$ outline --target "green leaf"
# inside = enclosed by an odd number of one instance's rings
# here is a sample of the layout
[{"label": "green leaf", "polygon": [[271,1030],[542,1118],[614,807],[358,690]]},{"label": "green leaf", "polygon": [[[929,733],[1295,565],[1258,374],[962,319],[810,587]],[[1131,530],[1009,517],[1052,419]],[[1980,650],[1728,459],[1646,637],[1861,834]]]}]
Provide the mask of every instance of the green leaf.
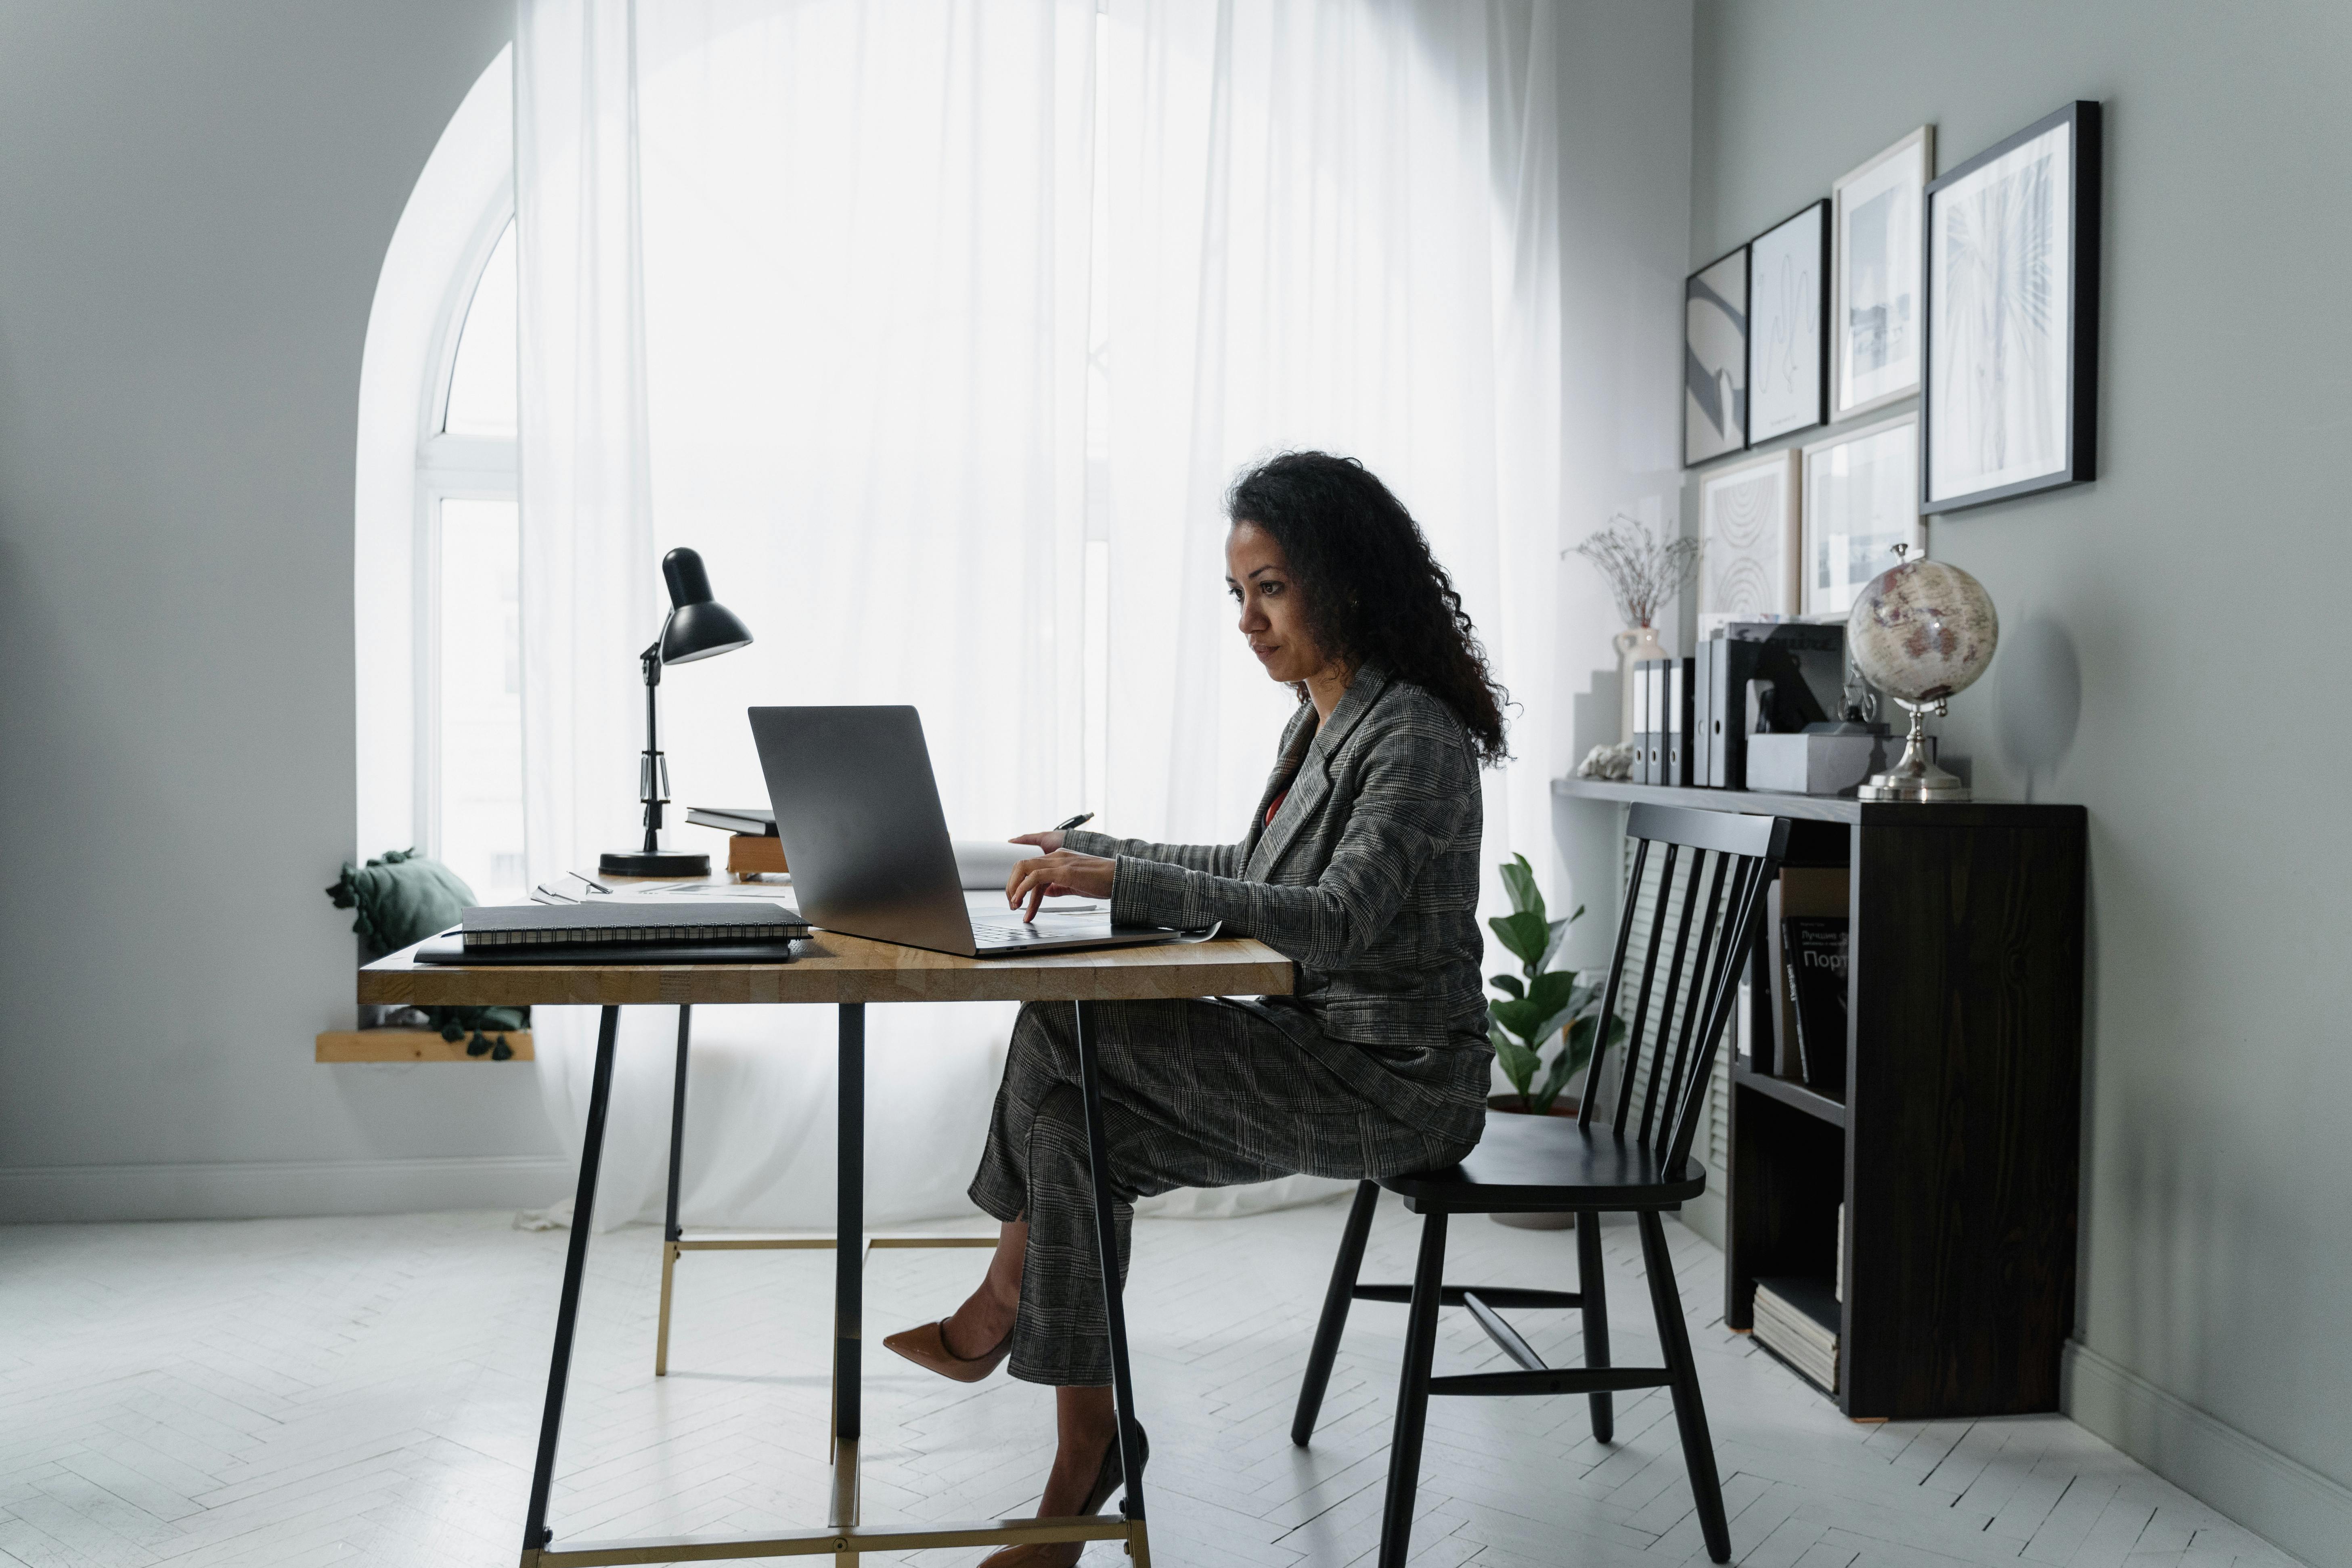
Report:
[{"label": "green leaf", "polygon": [[1539,1091],[1547,1110],[1582,1064],[1573,1059],[1570,1050],[1561,1050],[1551,1058],[1549,1070]]},{"label": "green leaf", "polygon": [[1490,1002],[1488,1009],[1491,1019],[1509,1033],[1515,1039],[1530,1047],[1538,1046],[1543,1037],[1536,1031],[1551,1016],[1550,1013],[1538,1005],[1525,1000]]},{"label": "green leaf", "polygon": [[1507,973],[1499,973],[1489,977],[1490,984],[1512,998],[1520,998],[1526,994],[1525,986],[1519,978]]},{"label": "green leaf", "polygon": [[1512,1038],[1507,1024],[1489,1009],[1493,1023],[1492,1040],[1499,1064],[1517,1089],[1524,1096],[1539,1064],[1539,1057]]},{"label": "green leaf", "polygon": [[1512,861],[1500,864],[1500,874],[1515,912],[1534,912],[1539,921],[1544,918],[1544,901],[1536,882],[1532,867],[1523,854],[1517,854]]},{"label": "green leaf", "polygon": [[1569,1010],[1572,1006],[1576,978],[1570,972],[1552,971],[1538,974],[1531,983],[1527,993],[1528,999],[1548,1013],[1557,1013]]},{"label": "green leaf", "polygon": [[1567,920],[1552,922],[1549,927],[1549,939],[1538,968],[1549,969],[1564,941],[1569,928],[1585,913],[1584,907],[1580,905]]},{"label": "green leaf", "polygon": [[1530,968],[1531,973],[1542,955],[1549,938],[1549,930],[1540,913],[1535,910],[1520,910],[1509,916],[1492,918],[1488,923],[1507,950]]}]

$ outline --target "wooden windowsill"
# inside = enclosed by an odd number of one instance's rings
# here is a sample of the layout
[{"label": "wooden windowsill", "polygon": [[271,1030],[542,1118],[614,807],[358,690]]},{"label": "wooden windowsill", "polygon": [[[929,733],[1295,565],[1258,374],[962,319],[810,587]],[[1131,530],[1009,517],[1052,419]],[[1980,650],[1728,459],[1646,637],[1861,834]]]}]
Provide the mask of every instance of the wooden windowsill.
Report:
[{"label": "wooden windowsill", "polygon": [[[419,1029],[373,1029],[360,1031],[331,1031],[316,1036],[314,1060],[323,1063],[385,1062],[491,1062],[491,1056],[470,1057],[466,1052],[471,1031],[455,1042],[444,1039],[436,1031]],[[531,1031],[526,1030],[504,1031],[503,1037],[513,1049],[512,1062],[534,1060]],[[494,1031],[489,1036],[494,1041],[502,1037]]]}]

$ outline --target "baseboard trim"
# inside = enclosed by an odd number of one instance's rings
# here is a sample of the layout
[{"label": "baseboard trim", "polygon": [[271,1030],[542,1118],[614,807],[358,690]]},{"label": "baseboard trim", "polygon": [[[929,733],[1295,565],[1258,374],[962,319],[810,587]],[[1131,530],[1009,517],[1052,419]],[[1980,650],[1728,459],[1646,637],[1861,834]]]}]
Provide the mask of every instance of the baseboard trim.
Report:
[{"label": "baseboard trim", "polygon": [[553,1155],[454,1157],[302,1162],[236,1162],[0,1168],[0,1223],[257,1218],[546,1206],[571,1189],[576,1173],[569,1161]]},{"label": "baseboard trim", "polygon": [[2352,1489],[2155,1384],[2094,1349],[2070,1339],[2062,1360],[2062,1407],[2069,1417],[2236,1521],[2315,1568],[2352,1568]]}]

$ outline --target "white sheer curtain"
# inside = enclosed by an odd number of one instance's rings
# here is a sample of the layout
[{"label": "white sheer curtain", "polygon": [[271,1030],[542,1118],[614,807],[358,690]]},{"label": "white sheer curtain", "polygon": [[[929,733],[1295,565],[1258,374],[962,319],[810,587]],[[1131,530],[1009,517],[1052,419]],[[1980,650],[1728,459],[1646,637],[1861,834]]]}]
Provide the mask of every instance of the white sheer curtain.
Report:
[{"label": "white sheer curtain", "polygon": [[[1517,699],[1516,767],[1489,783],[1486,860],[1546,842],[1553,676],[1549,618],[1559,479],[1558,174],[1548,11],[1525,1],[1227,0],[524,0],[517,52],[523,314],[526,763],[535,879],[631,839],[640,717],[635,654],[658,629],[660,552],[692,543],[759,642],[665,679],[666,744],[681,804],[764,800],[741,710],[761,701],[911,701],[920,706],[952,828],[1002,836],[1090,805],[1108,830],[1192,840],[1238,836],[1290,702],[1240,651],[1222,591],[1223,488],[1252,456],[1313,445],[1359,455],[1412,506],[1455,578]],[[831,1219],[832,1018],[827,1009],[698,1009],[685,1201],[690,1223],[821,1226]],[[1010,1010],[907,1006],[870,1013],[872,1212],[877,1222],[962,1211]],[[659,1214],[674,1014],[625,1011],[600,1224]],[[1111,556],[1108,780],[1080,802],[1082,556],[1091,510]],[[578,1136],[594,1015],[551,1007],[538,1013],[541,1080],[556,1126]],[[1159,1207],[1216,1214],[1253,1201],[1205,1195]],[[1106,330],[1088,406],[1088,308]],[[1092,180],[1098,110],[1109,177]],[[1088,478],[1088,416],[1105,440]]]},{"label": "white sheer curtain", "polygon": [[1559,485],[1558,179],[1547,6],[1452,0],[1264,0],[1256,5],[1115,0],[1105,100],[1109,133],[1108,357],[1113,603],[1110,815],[1181,840],[1236,836],[1256,795],[1289,695],[1270,688],[1232,629],[1222,580],[1223,492],[1236,470],[1272,448],[1318,447],[1360,458],[1407,502],[1451,573],[1517,700],[1511,745],[1525,765],[1490,776],[1486,859],[1547,842],[1554,679],[1549,616]]},{"label": "white sheer curtain", "polygon": [[[630,842],[642,719],[635,656],[659,628],[659,554],[691,543],[758,640],[739,653],[667,672],[662,689],[667,749],[679,805],[765,802],[743,709],[757,702],[912,702],[919,707],[950,823],[962,834],[1003,836],[1050,822],[1076,794],[1076,695],[1094,6],[1090,0],[719,0],[634,7],[622,0],[548,0],[524,5],[517,56],[523,316],[526,755],[534,878],[590,865],[598,848]],[[824,1008],[701,1008],[696,1013],[684,1210],[692,1223],[790,1226],[830,1224],[834,1014]],[[878,1222],[956,1212],[981,1144],[1010,1007],[900,1006],[869,1015],[871,1215]],[[598,1222],[658,1217],[665,1167],[674,1010],[625,1010]],[[554,1123],[573,1138],[583,1118],[595,1015],[550,1007],[536,1013],[541,1078]],[[718,848],[716,835],[680,826],[669,839]]]},{"label": "white sheer curtain", "polygon": [[[1274,448],[1318,447],[1360,458],[1407,502],[1452,574],[1513,698],[1513,765],[1488,775],[1484,859],[1491,866],[1518,848],[1549,869],[1549,775],[1560,771],[1552,622],[1561,455],[1557,89],[1552,9],[1518,0],[1112,0],[1105,89],[1109,205],[1098,287],[1107,289],[1112,703],[1104,828],[1190,842],[1239,837],[1293,699],[1269,684],[1234,631],[1222,581],[1223,493],[1238,469]],[[1198,1194],[1193,1212],[1213,1212],[1219,1199]]]}]

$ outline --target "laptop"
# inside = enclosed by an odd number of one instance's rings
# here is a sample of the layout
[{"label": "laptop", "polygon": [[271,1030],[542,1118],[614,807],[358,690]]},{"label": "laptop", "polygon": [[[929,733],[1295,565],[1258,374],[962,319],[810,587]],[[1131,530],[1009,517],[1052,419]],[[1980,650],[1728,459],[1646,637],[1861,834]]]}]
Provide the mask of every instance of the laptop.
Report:
[{"label": "laptop", "polygon": [[1042,909],[1033,923],[1010,908],[993,915],[971,909],[962,889],[918,711],[911,706],[752,707],[749,715],[800,913],[815,926],[848,934],[970,957],[989,957],[1205,939],[1208,935],[1154,926],[1114,926],[1106,909],[1064,912]]}]

